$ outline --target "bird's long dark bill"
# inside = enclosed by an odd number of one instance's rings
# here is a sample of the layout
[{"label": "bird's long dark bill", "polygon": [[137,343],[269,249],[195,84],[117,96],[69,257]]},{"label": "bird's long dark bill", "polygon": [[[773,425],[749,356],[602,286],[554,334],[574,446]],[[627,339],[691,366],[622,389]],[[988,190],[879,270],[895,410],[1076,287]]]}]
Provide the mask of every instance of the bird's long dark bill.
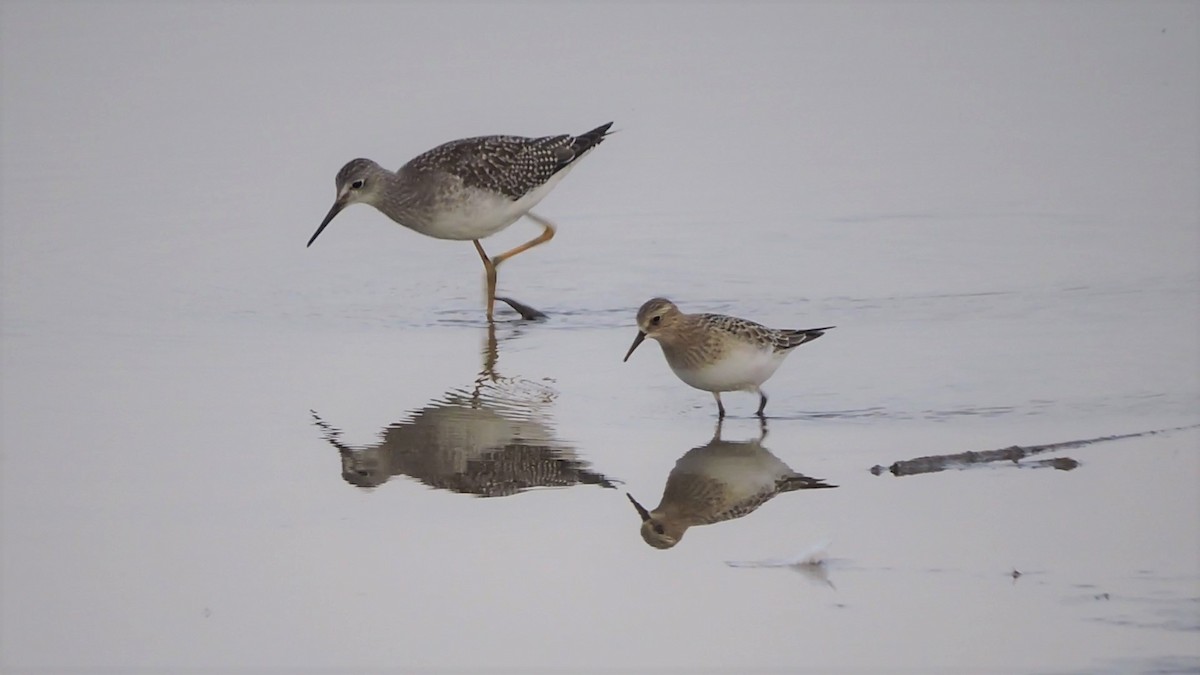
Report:
[{"label": "bird's long dark bill", "polygon": [[305,247],[310,247],[317,238],[337,214],[346,206],[346,202],[340,200],[335,202],[325,218],[310,239]]},{"label": "bird's long dark bill", "polygon": [[627,493],[628,498],[637,511],[643,522],[648,521],[651,517],[650,513],[640,504],[633,498],[631,494]]},{"label": "bird's long dark bill", "polygon": [[624,358],[623,362],[627,361],[630,356],[639,345],[643,342],[646,337],[646,333],[639,331],[636,337]]}]

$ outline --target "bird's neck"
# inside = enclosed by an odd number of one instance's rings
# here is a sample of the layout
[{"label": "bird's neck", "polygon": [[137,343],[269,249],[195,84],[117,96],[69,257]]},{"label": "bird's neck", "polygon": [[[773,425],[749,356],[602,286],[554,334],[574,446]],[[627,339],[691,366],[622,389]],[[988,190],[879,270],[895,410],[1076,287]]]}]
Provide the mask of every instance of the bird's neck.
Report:
[{"label": "bird's neck", "polygon": [[412,219],[417,205],[418,191],[412,189],[400,174],[380,169],[377,179],[382,188],[376,194],[376,199],[372,201],[372,205],[398,223],[408,226]]}]

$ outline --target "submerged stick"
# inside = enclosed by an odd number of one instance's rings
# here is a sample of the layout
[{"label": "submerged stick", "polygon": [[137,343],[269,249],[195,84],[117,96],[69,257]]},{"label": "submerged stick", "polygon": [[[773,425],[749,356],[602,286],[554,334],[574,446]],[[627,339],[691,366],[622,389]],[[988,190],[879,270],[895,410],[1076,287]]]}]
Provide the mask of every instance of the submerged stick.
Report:
[{"label": "submerged stick", "polygon": [[[906,476],[937,472],[953,468],[964,468],[975,465],[1001,461],[1010,461],[1014,463],[1033,455],[1054,451],[1077,448],[1103,442],[1130,439],[1198,428],[1200,424],[1186,426],[1054,443],[1030,446],[1017,446],[985,451],[971,451],[947,455],[928,456],[894,462],[888,468],[876,464],[869,471],[876,476],[887,471],[896,476]],[[1080,464],[1069,456],[1026,463],[1017,465],[1031,468],[1050,467],[1061,470],[1072,470]]]}]

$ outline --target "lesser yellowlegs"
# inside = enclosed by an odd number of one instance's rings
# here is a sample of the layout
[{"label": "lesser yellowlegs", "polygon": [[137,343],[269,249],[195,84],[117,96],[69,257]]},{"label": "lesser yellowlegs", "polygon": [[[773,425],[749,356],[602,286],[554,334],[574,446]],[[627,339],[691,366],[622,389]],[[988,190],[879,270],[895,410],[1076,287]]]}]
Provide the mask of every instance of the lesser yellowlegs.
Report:
[{"label": "lesser yellowlegs", "polygon": [[792,349],[819,337],[834,326],[802,330],[772,329],[751,321],[718,314],[683,314],[674,303],[664,298],[655,298],[644,303],[637,313],[638,333],[625,357],[625,362],[647,336],[658,341],[673,372],[689,386],[714,393],[720,419],[726,415],[719,393],[729,391],[751,391],[759,394],[760,404],[756,414],[762,418],[767,399],[760,386],[771,377]]},{"label": "lesser yellowlegs", "polygon": [[[412,159],[394,173],[371,160],[360,158],[349,161],[336,175],[337,199],[307,244],[311,245],[334,217],[348,205],[360,202],[370,204],[399,224],[436,239],[471,240],[484,264],[487,293],[487,318],[492,319],[496,285],[496,267],[505,260],[553,238],[556,227],[549,221],[530,212],[577,162],[606,137],[611,122],[578,136],[562,135],[533,138],[513,136],[484,136],[447,142]],[[525,214],[544,228],[540,236],[494,257],[487,256],[479,241],[509,226]]]}]

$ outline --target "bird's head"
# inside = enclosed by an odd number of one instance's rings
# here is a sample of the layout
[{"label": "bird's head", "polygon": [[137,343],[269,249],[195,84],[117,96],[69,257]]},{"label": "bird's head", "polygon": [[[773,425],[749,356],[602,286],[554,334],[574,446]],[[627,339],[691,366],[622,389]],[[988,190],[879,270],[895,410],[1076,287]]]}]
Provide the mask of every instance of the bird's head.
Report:
[{"label": "bird's head", "polygon": [[339,170],[335,180],[337,194],[334,204],[306,245],[310,246],[338,213],[349,205],[361,202],[376,205],[385,188],[383,178],[388,172],[375,162],[368,159],[359,158],[350,161]]},{"label": "bird's head", "polygon": [[676,305],[667,299],[659,297],[647,301],[642,305],[637,314],[638,333],[624,358],[625,362],[646,337],[660,340],[664,333],[669,334],[682,315]]}]

